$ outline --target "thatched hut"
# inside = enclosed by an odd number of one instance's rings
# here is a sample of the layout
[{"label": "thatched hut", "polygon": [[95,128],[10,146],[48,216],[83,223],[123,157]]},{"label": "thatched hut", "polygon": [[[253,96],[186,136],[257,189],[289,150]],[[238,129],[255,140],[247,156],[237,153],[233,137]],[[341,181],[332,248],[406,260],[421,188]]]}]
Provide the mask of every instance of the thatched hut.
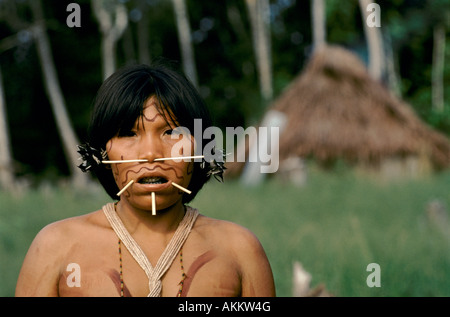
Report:
[{"label": "thatched hut", "polygon": [[[445,136],[430,128],[418,117],[410,106],[395,96],[384,86],[370,77],[365,66],[356,55],[343,48],[335,46],[327,46],[315,52],[304,70],[283,92],[272,104],[271,109],[286,114],[287,121],[279,139],[280,166],[292,157],[311,158],[323,166],[329,166],[339,160],[364,169],[391,175],[415,175],[432,170],[447,168],[450,164],[450,142]],[[234,166],[230,169],[236,172],[239,168]]]}]

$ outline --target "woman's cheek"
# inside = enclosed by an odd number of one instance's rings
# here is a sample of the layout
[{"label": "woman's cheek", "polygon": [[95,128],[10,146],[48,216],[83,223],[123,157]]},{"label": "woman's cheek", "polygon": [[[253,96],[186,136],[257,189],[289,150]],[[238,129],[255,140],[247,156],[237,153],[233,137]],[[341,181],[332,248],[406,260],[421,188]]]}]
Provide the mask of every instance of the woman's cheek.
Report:
[{"label": "woman's cheek", "polygon": [[187,167],[187,177],[189,180],[190,183],[191,176],[193,172],[194,168],[194,162],[190,162]]},{"label": "woman's cheek", "polygon": [[107,142],[106,147],[108,156],[110,160],[120,160],[124,159],[123,154],[124,153],[126,148],[129,148],[123,140],[116,137],[113,138]]},{"label": "woman's cheek", "polygon": [[111,168],[114,180],[118,187],[120,188],[122,187],[121,183],[122,184],[121,180],[120,173],[118,166],[117,165],[119,164],[110,164],[112,165]]},{"label": "woman's cheek", "polygon": [[195,144],[193,136],[187,132],[180,133],[178,130],[177,134],[173,135],[169,138],[165,140],[166,150],[167,155],[172,157],[183,156],[188,156],[193,155],[195,148]]},{"label": "woman's cheek", "polygon": [[182,173],[184,174],[185,183],[184,186],[188,187],[190,183],[191,180],[194,167],[194,162],[190,161],[192,162],[186,163],[186,167],[185,165],[184,170],[186,172]]}]

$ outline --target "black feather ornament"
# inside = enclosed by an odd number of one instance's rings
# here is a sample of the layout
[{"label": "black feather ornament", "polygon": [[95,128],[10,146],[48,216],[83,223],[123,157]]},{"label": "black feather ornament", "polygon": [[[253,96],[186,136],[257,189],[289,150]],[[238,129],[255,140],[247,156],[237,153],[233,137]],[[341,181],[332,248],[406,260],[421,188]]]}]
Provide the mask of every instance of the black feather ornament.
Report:
[{"label": "black feather ornament", "polygon": [[91,146],[87,143],[77,146],[77,151],[81,156],[82,163],[78,166],[84,173],[90,170],[95,169],[101,165],[103,160],[107,159],[107,152],[102,149],[97,149]]},{"label": "black feather ornament", "polygon": [[203,159],[203,161],[200,166],[202,169],[207,168],[207,175],[208,177],[213,176],[217,180],[221,182],[223,182],[223,174],[226,169],[225,164],[225,159],[227,155],[223,150],[218,150],[221,156],[221,160],[219,162],[215,159],[209,161],[211,162],[207,162],[207,161]]}]

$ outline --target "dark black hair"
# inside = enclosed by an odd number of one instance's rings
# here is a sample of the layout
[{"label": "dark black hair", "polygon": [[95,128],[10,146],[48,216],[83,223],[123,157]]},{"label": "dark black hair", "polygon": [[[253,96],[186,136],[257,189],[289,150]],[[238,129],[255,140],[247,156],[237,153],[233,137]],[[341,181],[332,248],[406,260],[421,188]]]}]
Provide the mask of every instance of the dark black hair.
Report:
[{"label": "dark black hair", "polygon": [[[203,100],[194,86],[184,75],[173,69],[163,65],[134,65],[122,68],[106,79],[98,91],[95,101],[89,129],[89,144],[93,147],[99,149],[105,149],[107,142],[121,131],[127,131],[131,130],[137,119],[142,116],[145,102],[151,96],[155,96],[159,102],[162,111],[173,116],[168,119],[173,123],[177,122],[178,126],[187,127],[192,134],[194,130],[194,119],[202,119],[202,137],[204,129],[212,125],[211,118]],[[193,194],[183,194],[183,203],[187,203],[193,199],[210,177],[207,173],[207,169],[200,167],[201,162],[194,162],[193,174],[188,188]],[[116,195],[119,190],[114,179],[111,169],[103,165],[99,165],[93,172],[111,198],[117,199]]]}]

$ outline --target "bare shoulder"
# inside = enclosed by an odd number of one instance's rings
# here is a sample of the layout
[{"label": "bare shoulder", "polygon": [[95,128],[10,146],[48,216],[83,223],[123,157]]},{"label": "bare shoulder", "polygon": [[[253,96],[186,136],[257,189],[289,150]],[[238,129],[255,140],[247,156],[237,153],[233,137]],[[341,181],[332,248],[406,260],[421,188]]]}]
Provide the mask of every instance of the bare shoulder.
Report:
[{"label": "bare shoulder", "polygon": [[197,230],[208,239],[212,239],[215,241],[220,242],[221,245],[225,245],[236,251],[241,251],[245,249],[254,250],[262,250],[262,247],[258,239],[254,233],[247,228],[243,226],[229,221],[211,218],[206,216],[201,215],[197,221],[195,228]]},{"label": "bare shoulder", "polygon": [[238,273],[241,278],[241,296],[275,296],[275,289],[273,275],[267,256],[264,249],[256,235],[247,228],[232,222],[200,216],[194,228],[195,231],[216,248],[221,250],[227,254],[229,259],[233,259],[239,272]]},{"label": "bare shoulder", "polygon": [[41,229],[32,242],[25,257],[18,279],[16,289],[16,296],[57,296],[56,284],[62,269],[61,264],[66,254],[73,244],[78,240],[81,235],[86,235],[92,226],[98,226],[101,222],[101,218],[98,211],[89,214],[57,221],[48,225]]},{"label": "bare shoulder", "polygon": [[40,230],[33,242],[33,244],[37,244],[42,247],[50,248],[53,250],[58,249],[58,245],[62,245],[62,240],[67,244],[73,239],[78,239],[81,233],[85,233],[95,227],[102,226],[106,226],[104,219],[101,215],[101,210],[100,210],[84,215],[68,218],[51,223]]}]

